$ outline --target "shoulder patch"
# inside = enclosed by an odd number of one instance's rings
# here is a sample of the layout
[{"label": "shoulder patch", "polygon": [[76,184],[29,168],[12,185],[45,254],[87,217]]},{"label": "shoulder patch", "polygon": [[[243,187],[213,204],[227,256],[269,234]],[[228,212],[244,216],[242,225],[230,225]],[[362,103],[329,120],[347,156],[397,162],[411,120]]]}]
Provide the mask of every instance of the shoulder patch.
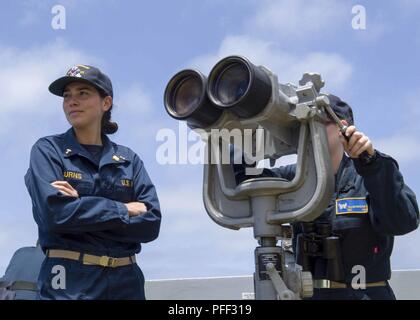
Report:
[{"label": "shoulder patch", "polygon": [[368,213],[368,205],[365,197],[356,197],[354,198],[348,198],[336,199],[336,215],[347,214],[364,214]]}]

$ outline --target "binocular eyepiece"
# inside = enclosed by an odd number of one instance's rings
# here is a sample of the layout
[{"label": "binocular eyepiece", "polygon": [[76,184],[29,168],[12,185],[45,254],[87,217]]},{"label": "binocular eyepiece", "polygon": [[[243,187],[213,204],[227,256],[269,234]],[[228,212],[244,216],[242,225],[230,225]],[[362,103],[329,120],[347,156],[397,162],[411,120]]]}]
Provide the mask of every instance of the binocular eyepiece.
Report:
[{"label": "binocular eyepiece", "polygon": [[254,65],[244,57],[236,56],[231,56],[219,61],[210,72],[208,79],[199,71],[192,69],[183,70],[173,76],[167,86],[164,95],[165,108],[169,115],[178,120],[186,120],[189,126],[193,128],[205,128],[215,123],[226,109],[241,119],[250,118],[262,112],[266,106],[272,94],[272,85],[269,76],[260,68]]},{"label": "binocular eyepiece", "polygon": [[[298,264],[302,266],[303,271],[310,271],[315,277],[320,274],[324,273],[326,278],[333,281],[344,281],[344,272],[341,251],[340,238],[332,234],[332,227],[330,223],[320,222],[306,222],[302,224],[303,232],[297,236],[297,251],[296,255]],[[320,271],[320,267],[325,269]]]},{"label": "binocular eyepiece", "polygon": [[164,100],[165,108],[170,116],[178,120],[186,120],[189,125],[194,128],[201,128],[206,127],[217,121],[222,114],[222,110],[214,107],[211,103],[206,93],[207,79],[201,72],[191,69],[187,69],[179,72],[172,77],[167,86],[164,95]]}]

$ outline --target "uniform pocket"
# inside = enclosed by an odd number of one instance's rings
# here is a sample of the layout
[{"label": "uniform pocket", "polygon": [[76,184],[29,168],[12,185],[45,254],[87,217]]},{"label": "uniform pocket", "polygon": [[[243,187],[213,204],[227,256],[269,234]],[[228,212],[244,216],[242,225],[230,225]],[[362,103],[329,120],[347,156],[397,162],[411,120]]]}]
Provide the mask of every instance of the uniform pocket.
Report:
[{"label": "uniform pocket", "polygon": [[334,222],[333,232],[340,237],[340,244],[345,272],[348,275],[352,274],[353,267],[358,266],[362,266],[367,269],[373,262],[373,248],[378,245],[378,238],[371,226],[368,215],[358,214],[360,215],[349,215],[337,216]]},{"label": "uniform pocket", "polygon": [[120,186],[116,185],[118,186],[114,186],[113,192],[115,200],[122,202],[126,202],[125,203],[133,201],[133,188],[131,187],[124,186]]},{"label": "uniform pocket", "polygon": [[68,182],[71,184],[74,189],[76,189],[80,197],[81,196],[85,196],[92,195],[93,193],[94,186],[93,182],[80,180],[69,180]]}]

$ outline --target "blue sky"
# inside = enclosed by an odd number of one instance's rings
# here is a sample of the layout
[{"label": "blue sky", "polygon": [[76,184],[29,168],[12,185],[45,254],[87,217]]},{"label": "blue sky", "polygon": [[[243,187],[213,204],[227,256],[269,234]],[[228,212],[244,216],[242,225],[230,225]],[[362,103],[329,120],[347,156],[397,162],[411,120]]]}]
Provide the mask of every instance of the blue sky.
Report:
[{"label": "blue sky", "polygon": [[[420,115],[420,75],[418,58],[420,54],[420,2],[415,0],[371,1],[236,0],[168,1],[65,0],[61,1],[3,0],[0,5],[0,151],[1,200],[0,247],[0,275],[2,275],[14,251],[20,247],[34,244],[37,237],[36,226],[32,218],[31,205],[23,180],[28,164],[30,147],[40,137],[65,131],[69,127],[61,110],[61,99],[48,93],[47,86],[74,64],[91,64],[99,67],[111,77],[114,85],[116,107],[113,116],[120,126],[118,133],[111,137],[114,141],[129,146],[139,154],[157,188],[163,215],[161,234],[157,240],[144,246],[138,259],[147,279],[226,276],[251,274],[254,270],[253,252],[256,245],[251,229],[233,231],[214,224],[207,215],[201,200],[202,165],[159,165],[154,155],[160,143],[155,138],[158,131],[163,128],[178,130],[178,125],[163,109],[163,92],[167,82],[174,73],[186,67],[196,67],[207,73],[220,58],[232,54],[241,54],[277,73],[281,82],[297,82],[304,71],[321,72],[326,83],[325,91],[337,94],[353,107],[357,126],[371,138],[376,148],[392,155],[398,160],[407,184],[418,194],[420,190],[420,148],[418,119]],[[396,238],[392,262],[393,269],[420,268],[419,231]],[[366,30],[353,30],[352,25],[352,7],[357,4],[365,6],[367,19]],[[53,30],[51,8],[58,3],[66,8],[66,30]]]}]

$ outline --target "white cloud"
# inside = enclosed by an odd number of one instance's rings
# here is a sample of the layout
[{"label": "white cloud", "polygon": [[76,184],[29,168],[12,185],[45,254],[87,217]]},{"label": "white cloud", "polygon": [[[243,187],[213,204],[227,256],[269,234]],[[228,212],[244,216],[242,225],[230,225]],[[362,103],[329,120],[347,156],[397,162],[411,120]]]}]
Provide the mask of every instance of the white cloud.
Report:
[{"label": "white cloud", "polygon": [[124,115],[131,116],[135,115],[142,114],[142,116],[150,114],[153,110],[153,103],[150,97],[142,87],[139,83],[134,83],[120,94],[116,95],[115,102],[117,106],[121,106],[124,111]]},{"label": "white cloud", "polygon": [[13,144],[7,144],[8,150],[19,148],[28,152],[30,146],[38,137],[63,132],[67,125],[61,106],[62,102],[61,98],[54,96],[48,91],[48,87],[51,82],[64,74],[72,65],[81,63],[86,64],[101,65],[101,60],[91,56],[84,52],[68,45],[65,41],[59,39],[51,43],[24,49],[14,47],[0,46],[0,62],[2,69],[0,76],[0,94],[2,98],[0,112],[0,137],[9,137]]},{"label": "white cloud", "polygon": [[25,50],[21,50],[11,47],[0,47],[0,63],[2,66],[2,71],[0,74],[0,96],[2,96],[2,106],[0,110],[0,114],[21,111],[27,112],[46,113],[54,112],[50,105],[57,104],[57,100],[47,89],[49,84],[58,77],[63,75],[68,68],[73,65],[79,63],[100,63],[99,59],[94,58],[80,51],[69,46],[65,41],[58,40],[53,43],[43,46],[35,47]]},{"label": "white cloud", "polygon": [[337,28],[345,24],[350,26],[352,17],[351,12],[351,6],[347,6],[343,1],[325,0],[308,1],[300,0],[268,0],[261,3],[258,7],[257,11],[254,17],[250,19],[247,29],[250,33],[256,32],[260,34],[268,34],[273,35],[273,33],[278,37],[279,41],[289,40],[297,40],[312,41],[320,38],[320,34],[324,36],[335,32]]},{"label": "white cloud", "polygon": [[[375,139],[375,148],[392,156],[400,163],[406,165],[411,165],[416,166],[420,159],[420,141],[418,138],[420,131],[418,124],[418,120],[420,116],[419,100],[420,96],[420,89],[409,90],[407,93],[402,95],[399,110],[402,111],[400,122],[395,132],[386,137],[379,139]],[[398,121],[398,116],[395,120]]]},{"label": "white cloud", "polygon": [[367,22],[365,30],[353,30],[352,26],[352,22],[355,16],[352,10],[356,4],[349,1],[323,0],[308,1],[300,0],[268,0],[261,1],[255,14],[245,25],[245,31],[249,34],[256,35],[263,37],[276,38],[279,43],[284,43],[283,47],[297,45],[304,48],[306,44],[312,44],[315,42],[325,43],[326,47],[330,43],[327,39],[331,36],[337,35],[340,31],[342,34],[351,31],[354,36],[361,41],[366,43],[375,41],[383,37],[392,28],[390,24],[382,23],[390,19],[382,15],[381,10],[374,10],[366,8],[366,20]]},{"label": "white cloud", "polygon": [[410,89],[410,87],[406,93],[399,96],[401,96],[400,110],[402,110],[400,124],[396,133],[388,136],[382,136],[381,139],[375,140],[375,148],[388,154],[395,158],[400,163],[406,165],[415,165],[420,159],[420,142],[418,138],[420,131],[419,132],[418,120],[420,116],[420,110],[418,96],[420,89]]},{"label": "white cloud", "polygon": [[41,1],[37,0],[22,0],[18,3],[21,8],[21,14],[18,18],[17,23],[24,28],[29,28],[41,23],[45,25],[50,25],[51,21],[56,14],[51,12],[53,7],[57,5],[63,6],[66,10],[66,15],[71,14],[71,20],[74,22],[78,16],[86,15],[92,12],[91,8],[95,8],[99,2],[103,6],[104,4],[113,6],[117,4],[117,0],[59,0],[61,1],[45,0]]},{"label": "white cloud", "polygon": [[222,58],[231,55],[241,55],[245,56],[252,62],[257,65],[263,65],[277,74],[281,83],[290,82],[297,84],[303,73],[308,71],[321,73],[326,85],[327,91],[334,92],[344,87],[350,79],[353,69],[350,63],[336,53],[318,52],[314,52],[302,55],[294,55],[283,50],[277,45],[272,42],[265,41],[248,35],[240,35],[236,36],[229,36],[224,39],[216,53],[204,55],[193,59],[189,64],[207,74],[216,62]]},{"label": "white cloud", "polygon": [[[15,128],[21,128],[21,135],[29,132],[32,136],[45,135],[59,132],[64,130],[67,124],[61,108],[62,100],[49,92],[48,87],[51,82],[61,76],[73,65],[82,63],[94,65],[100,67],[105,64],[102,60],[69,45],[64,41],[59,39],[52,43],[23,50],[12,47],[0,46],[0,62],[2,69],[0,76],[0,95],[2,99],[0,111],[0,136],[9,135]],[[142,128],[146,125],[151,126],[150,122],[146,121],[153,111],[153,102],[139,83],[134,83],[126,89],[116,94],[117,114],[120,110],[117,106],[121,106],[121,115],[129,128],[134,127],[138,132],[139,119],[136,115],[141,114]],[[51,131],[52,124],[57,124],[56,132]],[[49,126],[39,125],[42,123],[49,123]]]},{"label": "white cloud", "polygon": [[216,52],[194,58],[189,64],[208,74],[216,62],[222,58],[231,55],[244,55],[256,64],[269,60],[268,58],[272,58],[272,53],[274,50],[275,44],[271,42],[266,41],[247,35],[238,35],[236,36],[228,36],[224,38]]},{"label": "white cloud", "polygon": [[351,76],[352,72],[352,66],[342,57],[338,54],[334,53],[328,53],[317,52],[309,54],[295,62],[292,69],[291,76],[301,75],[303,73],[307,71],[317,72],[321,73],[329,91],[329,89],[335,89],[344,87]]},{"label": "white cloud", "polygon": [[398,159],[398,163],[411,163],[420,161],[420,153],[417,151],[420,150],[420,142],[415,135],[405,134],[396,134],[396,135],[381,139],[375,142],[375,148],[383,152],[392,156],[393,158]]}]

